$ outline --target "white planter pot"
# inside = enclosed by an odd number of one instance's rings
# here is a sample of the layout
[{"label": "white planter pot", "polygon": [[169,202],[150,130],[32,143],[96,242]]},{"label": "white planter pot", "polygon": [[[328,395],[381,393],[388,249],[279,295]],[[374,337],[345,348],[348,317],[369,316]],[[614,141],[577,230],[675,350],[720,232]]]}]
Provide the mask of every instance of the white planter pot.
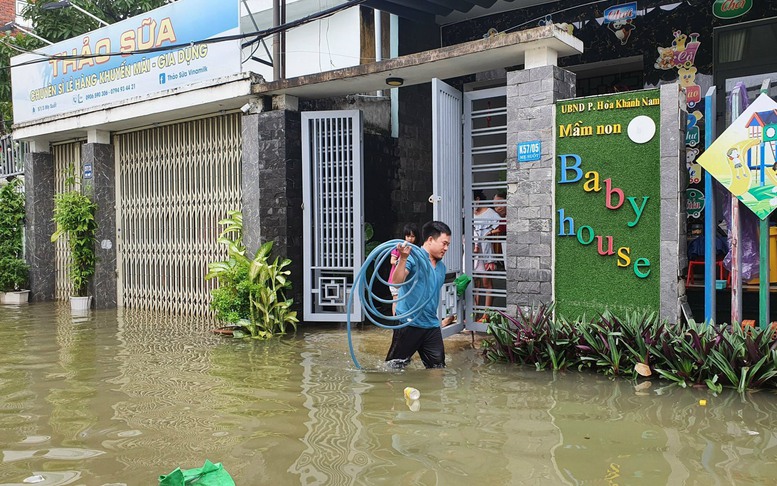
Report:
[{"label": "white planter pot", "polygon": [[28,303],[29,295],[30,290],[23,290],[19,291],[9,292],[0,293],[0,303],[7,305],[15,305],[24,304]]},{"label": "white planter pot", "polygon": [[91,302],[92,296],[83,297],[79,297],[71,296],[70,299],[71,311],[77,312],[81,312],[88,311],[91,306]]}]

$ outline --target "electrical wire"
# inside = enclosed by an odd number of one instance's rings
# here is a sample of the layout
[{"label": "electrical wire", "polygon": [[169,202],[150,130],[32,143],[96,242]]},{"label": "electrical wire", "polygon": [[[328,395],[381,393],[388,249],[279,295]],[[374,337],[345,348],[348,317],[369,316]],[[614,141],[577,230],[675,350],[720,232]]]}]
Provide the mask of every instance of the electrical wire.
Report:
[{"label": "electrical wire", "polygon": [[11,42],[7,42],[5,36],[0,36],[0,42],[1,42],[9,48],[18,52],[23,53],[29,53],[30,51],[16,45]]},{"label": "electrical wire", "polygon": [[[421,310],[433,299],[438,298],[428,285],[433,273],[428,253],[424,250],[403,240],[394,239],[383,243],[374,249],[367,257],[356,277],[347,304],[347,334],[350,356],[357,369],[362,368],[355,355],[352,339],[351,324],[351,317],[355,294],[360,297],[367,319],[375,325],[382,328],[396,330],[410,325]],[[389,282],[380,275],[379,269],[391,255],[391,251],[401,244],[405,244],[411,247],[410,257],[416,266],[415,270],[403,283],[395,284]],[[405,312],[399,315],[385,314],[378,309],[378,304],[385,304],[398,303],[408,298],[410,308]],[[402,288],[406,287],[406,291],[402,291],[396,300],[382,298],[375,293],[375,284]],[[374,270],[368,280],[367,275],[372,265]]]},{"label": "electrical wire", "polygon": [[246,44],[242,46],[241,47],[241,51],[246,47],[250,46],[254,43],[253,49],[247,57],[243,60],[241,60],[241,65],[244,64],[251,59],[259,48],[261,44],[257,41],[253,41],[251,42]]}]

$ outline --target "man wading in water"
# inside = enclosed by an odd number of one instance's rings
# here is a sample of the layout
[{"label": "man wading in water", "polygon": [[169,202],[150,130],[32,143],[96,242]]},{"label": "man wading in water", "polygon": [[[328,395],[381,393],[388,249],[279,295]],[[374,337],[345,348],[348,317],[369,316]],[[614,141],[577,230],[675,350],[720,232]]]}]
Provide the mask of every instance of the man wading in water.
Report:
[{"label": "man wading in water", "polygon": [[[414,307],[423,296],[432,295],[428,302],[413,318],[412,323],[405,327],[393,331],[392,341],[386,360],[396,367],[404,367],[409,363],[413,355],[417,350],[426,368],[445,368],[445,354],[441,331],[441,324],[437,316],[437,309],[440,301],[438,297],[446,276],[446,268],[442,260],[450,244],[451,231],[447,224],[437,221],[432,221],[425,224],[422,229],[422,250],[428,255],[431,265],[431,275],[427,276],[426,289],[418,289],[408,294],[410,286],[400,286],[396,315],[404,314]],[[391,283],[400,284],[424,269],[411,256],[411,246],[398,244],[399,258]],[[451,323],[453,315],[441,321],[443,327]]]}]

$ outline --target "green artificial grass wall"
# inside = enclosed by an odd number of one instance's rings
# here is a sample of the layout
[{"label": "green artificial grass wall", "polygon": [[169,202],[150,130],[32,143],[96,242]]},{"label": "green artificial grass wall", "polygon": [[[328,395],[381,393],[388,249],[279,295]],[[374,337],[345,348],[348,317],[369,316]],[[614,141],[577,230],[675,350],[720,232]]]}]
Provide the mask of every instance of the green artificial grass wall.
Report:
[{"label": "green artificial grass wall", "polygon": [[[660,303],[660,97],[658,89],[582,98],[560,102],[556,104],[555,255],[555,296],[557,313],[572,318],[595,315],[607,309],[620,313],[627,311],[658,311]],[[639,116],[647,116],[655,126],[655,134],[646,143],[636,143],[629,134],[629,124]],[[609,237],[612,237],[612,255],[600,255],[599,244],[603,253],[609,253]],[[638,220],[636,215],[646,198],[648,198]],[[578,171],[570,169],[579,163]],[[572,233],[570,217],[575,225]],[[639,140],[639,132],[632,137]]]}]

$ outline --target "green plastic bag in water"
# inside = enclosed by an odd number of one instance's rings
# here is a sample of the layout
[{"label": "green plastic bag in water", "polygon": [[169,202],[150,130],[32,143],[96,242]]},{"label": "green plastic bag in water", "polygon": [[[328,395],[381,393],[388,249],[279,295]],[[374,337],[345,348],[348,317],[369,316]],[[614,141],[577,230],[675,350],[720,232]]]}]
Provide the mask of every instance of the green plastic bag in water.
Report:
[{"label": "green plastic bag in water", "polygon": [[200,468],[196,468],[184,470],[178,468],[167,475],[163,475],[159,477],[159,486],[187,486],[191,485],[204,486],[235,486],[235,483],[229,474],[223,467],[221,463],[214,464],[206,459],[204,465]]}]

